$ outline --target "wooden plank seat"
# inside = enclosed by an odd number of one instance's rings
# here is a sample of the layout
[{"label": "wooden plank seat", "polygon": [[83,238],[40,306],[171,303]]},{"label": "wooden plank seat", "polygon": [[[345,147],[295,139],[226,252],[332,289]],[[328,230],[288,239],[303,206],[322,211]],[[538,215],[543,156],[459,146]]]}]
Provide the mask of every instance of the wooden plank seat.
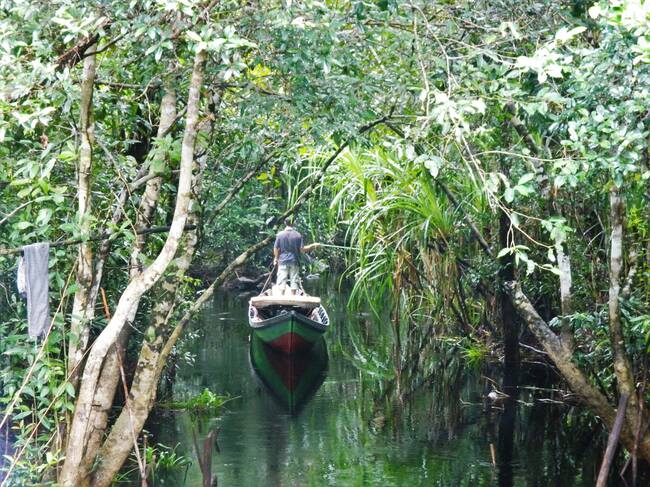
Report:
[{"label": "wooden plank seat", "polygon": [[250,300],[251,305],[259,309],[271,306],[296,306],[304,308],[315,308],[321,305],[320,297],[299,295],[287,295],[271,296],[261,295],[263,296],[252,297]]}]

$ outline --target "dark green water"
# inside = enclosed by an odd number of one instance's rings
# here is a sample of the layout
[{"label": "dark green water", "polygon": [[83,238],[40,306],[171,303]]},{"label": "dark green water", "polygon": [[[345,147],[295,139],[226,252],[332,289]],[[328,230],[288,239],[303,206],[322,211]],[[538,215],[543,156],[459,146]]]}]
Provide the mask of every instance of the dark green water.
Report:
[{"label": "dark green water", "polygon": [[201,472],[196,458],[193,437],[202,450],[203,440],[210,430],[215,430],[217,448],[211,453],[212,469],[221,487],[297,486],[593,486],[601,452],[602,432],[587,419],[564,406],[536,402],[522,391],[521,402],[497,409],[484,407],[483,395],[490,390],[482,375],[488,372],[469,369],[451,384],[430,383],[406,404],[395,403],[386,392],[386,382],[355,366],[373,359],[360,356],[346,331],[354,320],[371,318],[346,311],[346,294],[336,292],[332,284],[309,282],[308,291],[323,296],[333,324],[326,337],[328,363],[320,386],[296,414],[292,415],[259,378],[250,361],[249,331],[246,319],[246,299],[220,294],[197,320],[182,352],[194,355],[194,363],[181,360],[173,384],[174,400],[188,399],[207,388],[215,393],[236,396],[220,418],[191,419],[187,413],[156,412],[149,428],[156,441],[171,446],[178,444],[176,451],[193,459],[189,470],[157,475],[156,485],[201,486]]}]

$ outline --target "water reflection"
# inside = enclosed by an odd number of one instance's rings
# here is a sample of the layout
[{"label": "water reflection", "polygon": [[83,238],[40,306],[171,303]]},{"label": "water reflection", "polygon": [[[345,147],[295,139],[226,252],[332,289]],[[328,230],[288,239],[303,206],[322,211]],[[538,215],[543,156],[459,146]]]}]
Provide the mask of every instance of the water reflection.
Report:
[{"label": "water reflection", "polygon": [[313,396],[325,379],[325,372],[328,360],[327,348],[324,339],[320,338],[309,351],[297,354],[284,354],[268,346],[254,334],[252,334],[250,349],[250,360],[257,376],[270,392],[289,413],[293,415],[297,414]]},{"label": "water reflection", "polygon": [[504,371],[503,384],[503,390],[507,396],[503,403],[503,411],[499,420],[498,435],[498,460],[499,472],[498,479],[499,487],[513,487],[513,460],[514,436],[517,412],[516,401],[519,395],[519,391],[517,385],[517,380],[518,368],[515,363],[515,367],[506,367]]},{"label": "water reflection", "polygon": [[[228,403],[224,416],[210,420],[197,434],[199,447],[212,429],[217,431],[218,448],[211,449],[212,475],[219,478],[219,486],[369,486],[394,487],[407,485],[539,487],[549,485],[560,487],[591,486],[601,453],[597,425],[573,407],[540,403],[524,390],[517,399],[497,407],[484,408],[484,399],[491,387],[482,376],[493,377],[506,388],[499,369],[471,369],[458,352],[448,347],[429,348],[426,362],[422,355],[407,376],[418,380],[403,380],[401,392],[393,383],[388,336],[372,316],[349,312],[346,306],[347,293],[324,279],[308,292],[324,297],[334,326],[308,360],[283,363],[289,358],[271,356],[250,339],[246,318],[246,300],[220,294],[195,325],[197,339],[187,341],[183,352],[195,355],[195,363],[181,362],[172,387],[175,401],[189,398],[208,388],[216,394],[226,394],[239,398]],[[163,485],[202,486],[203,476],[196,456],[203,454],[207,467],[206,448],[194,448],[192,422],[187,414],[181,413],[149,425],[156,442],[176,446],[194,461],[186,479],[180,474]],[[532,384],[533,378],[523,376],[519,384]]]}]

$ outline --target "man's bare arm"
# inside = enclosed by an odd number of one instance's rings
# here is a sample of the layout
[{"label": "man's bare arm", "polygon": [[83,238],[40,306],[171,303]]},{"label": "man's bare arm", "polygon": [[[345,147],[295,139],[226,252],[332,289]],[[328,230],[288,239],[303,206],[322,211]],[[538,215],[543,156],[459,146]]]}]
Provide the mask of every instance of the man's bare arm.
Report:
[{"label": "man's bare arm", "polygon": [[305,246],[301,248],[301,252],[304,253],[310,252],[312,250],[319,247],[320,245],[320,243],[312,243],[312,244]]}]

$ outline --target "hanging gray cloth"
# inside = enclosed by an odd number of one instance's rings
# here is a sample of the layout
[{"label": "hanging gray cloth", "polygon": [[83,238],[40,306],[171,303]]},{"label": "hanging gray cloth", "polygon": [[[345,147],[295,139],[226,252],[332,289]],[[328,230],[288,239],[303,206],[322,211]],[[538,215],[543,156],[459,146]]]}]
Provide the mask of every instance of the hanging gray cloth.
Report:
[{"label": "hanging gray cloth", "polygon": [[23,247],[24,266],[24,282],[27,299],[27,308],[28,332],[30,337],[38,337],[43,335],[50,323],[48,272],[49,243],[45,242],[30,245]]}]

